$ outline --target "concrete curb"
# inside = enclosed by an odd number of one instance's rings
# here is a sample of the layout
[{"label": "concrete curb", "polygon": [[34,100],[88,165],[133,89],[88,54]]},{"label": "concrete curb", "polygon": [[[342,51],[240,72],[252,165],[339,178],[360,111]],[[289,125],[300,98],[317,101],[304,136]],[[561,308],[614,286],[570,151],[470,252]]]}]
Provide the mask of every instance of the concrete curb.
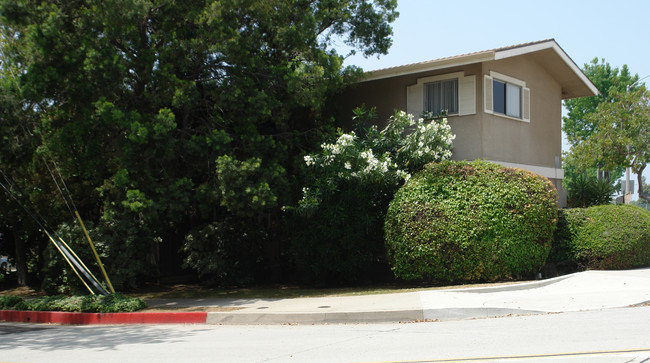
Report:
[{"label": "concrete curb", "polygon": [[214,312],[209,312],[207,317],[206,324],[220,325],[260,325],[283,324],[316,324],[369,323],[408,322],[424,320],[423,309],[416,309],[414,310],[378,311],[364,312],[304,312],[282,313],[262,313],[232,312],[228,313]]},{"label": "concrete curb", "polygon": [[446,321],[452,321],[472,319],[477,319],[494,318],[510,316],[529,315],[537,315],[548,314],[548,312],[543,311],[507,308],[494,308],[484,307],[482,308],[453,308],[431,309],[425,309],[423,315],[425,320]]},{"label": "concrete curb", "polygon": [[513,291],[517,291],[533,289],[538,288],[545,287],[564,280],[572,277],[580,273],[575,273],[573,274],[565,275],[553,278],[542,280],[529,282],[510,285],[487,287],[460,288],[456,289],[442,290],[441,291],[465,292],[478,293],[489,293],[496,292]]},{"label": "concrete curb", "polygon": [[9,322],[38,323],[46,323],[68,325],[96,325],[119,324],[205,324],[207,317],[207,312],[144,312],[122,313],[89,313],[67,312],[35,311],[22,311],[0,310],[0,321]]}]

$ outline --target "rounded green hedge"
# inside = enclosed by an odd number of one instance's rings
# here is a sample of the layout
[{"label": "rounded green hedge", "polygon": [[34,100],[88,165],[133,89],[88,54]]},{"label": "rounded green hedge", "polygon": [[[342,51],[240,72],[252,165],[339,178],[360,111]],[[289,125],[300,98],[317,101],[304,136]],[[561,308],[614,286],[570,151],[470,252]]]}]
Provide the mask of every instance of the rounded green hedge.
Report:
[{"label": "rounded green hedge", "polygon": [[633,205],[603,205],[586,208],[576,208],[565,211],[567,231],[563,234],[568,240],[560,243],[566,243],[573,257],[581,268],[596,269],[625,269],[646,266],[650,265],[650,212]]},{"label": "rounded green hedge", "polygon": [[385,225],[387,252],[394,273],[398,278],[448,282],[461,281],[491,281],[536,272],[544,263],[550,249],[557,218],[557,191],[548,179],[524,170],[503,167],[486,161],[463,162],[444,161],[438,164],[430,164],[422,171],[416,175],[397,192],[389,207]]}]

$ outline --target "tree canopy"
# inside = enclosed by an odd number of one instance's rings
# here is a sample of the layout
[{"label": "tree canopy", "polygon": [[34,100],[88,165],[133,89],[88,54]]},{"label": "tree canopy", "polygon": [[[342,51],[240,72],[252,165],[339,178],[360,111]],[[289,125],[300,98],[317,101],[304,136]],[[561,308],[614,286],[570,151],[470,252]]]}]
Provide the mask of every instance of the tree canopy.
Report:
[{"label": "tree canopy", "polygon": [[591,62],[585,64],[582,70],[597,88],[599,92],[599,95],[565,100],[564,104],[568,112],[567,116],[563,117],[563,130],[567,136],[569,142],[574,145],[590,136],[597,129],[597,124],[587,118],[588,115],[595,112],[598,105],[602,103],[612,101],[614,92],[624,92],[638,80],[638,74],[631,75],[627,65],[623,65],[620,70],[613,67],[603,59],[594,58]]},{"label": "tree canopy", "polygon": [[[359,74],[359,69],[342,66],[343,58],[332,46],[341,41],[366,55],[385,54],[391,43],[391,23],[397,17],[396,0],[263,0],[177,1],[167,0],[54,0],[1,0],[2,63],[3,121],[1,127],[0,165],[23,183],[28,198],[57,224],[66,223],[57,211],[63,209],[48,181],[49,175],[43,171],[43,159],[56,161],[84,217],[89,220],[115,275],[114,285],[134,285],[140,277],[155,275],[176,262],[179,249],[189,235],[215,222],[226,226],[236,244],[226,248],[232,259],[257,261],[280,254],[265,247],[278,237],[280,207],[293,201],[300,192],[294,177],[302,153],[312,149],[320,132],[327,131],[330,123],[324,106],[328,97]],[[3,204],[1,214],[8,213],[8,204]],[[248,265],[232,261],[243,270]],[[250,233],[263,229],[265,234]]]}]

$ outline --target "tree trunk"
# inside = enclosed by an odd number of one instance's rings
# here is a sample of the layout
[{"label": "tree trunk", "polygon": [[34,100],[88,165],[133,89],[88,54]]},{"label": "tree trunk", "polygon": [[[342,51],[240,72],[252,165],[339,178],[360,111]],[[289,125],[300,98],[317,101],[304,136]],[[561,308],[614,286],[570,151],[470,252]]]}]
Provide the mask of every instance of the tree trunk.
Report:
[{"label": "tree trunk", "polygon": [[23,239],[17,237],[12,229],[11,234],[14,241],[15,251],[15,264],[17,276],[17,281],[20,286],[27,286],[28,284],[27,257],[25,242]]},{"label": "tree trunk", "polygon": [[645,166],[644,166],[637,171],[637,176],[638,188],[639,198],[640,198],[648,202],[650,202],[650,195],[644,192],[643,187],[643,182],[642,175],[645,168]]}]

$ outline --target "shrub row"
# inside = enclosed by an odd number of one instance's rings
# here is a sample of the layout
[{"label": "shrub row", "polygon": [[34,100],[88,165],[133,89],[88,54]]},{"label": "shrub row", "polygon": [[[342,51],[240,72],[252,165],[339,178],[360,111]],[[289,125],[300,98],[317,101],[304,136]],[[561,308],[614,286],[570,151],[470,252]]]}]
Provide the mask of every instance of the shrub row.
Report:
[{"label": "shrub row", "polygon": [[486,281],[523,276],[539,271],[546,262],[563,273],[582,269],[627,269],[650,265],[650,212],[633,205],[603,205],[565,210],[557,210],[557,191],[547,179],[523,170],[502,167],[498,165],[481,161],[469,162],[444,161],[437,164],[431,164],[415,176],[398,191],[389,206],[385,223],[386,247],[394,275],[401,279],[443,282]]},{"label": "shrub row", "polygon": [[140,310],[146,308],[146,304],[142,299],[127,297],[117,293],[107,296],[72,296],[68,297],[64,296],[53,296],[39,297],[27,300],[17,296],[0,296],[0,310],[15,310],[48,311],[83,312],[109,313],[118,312],[131,312]]}]

